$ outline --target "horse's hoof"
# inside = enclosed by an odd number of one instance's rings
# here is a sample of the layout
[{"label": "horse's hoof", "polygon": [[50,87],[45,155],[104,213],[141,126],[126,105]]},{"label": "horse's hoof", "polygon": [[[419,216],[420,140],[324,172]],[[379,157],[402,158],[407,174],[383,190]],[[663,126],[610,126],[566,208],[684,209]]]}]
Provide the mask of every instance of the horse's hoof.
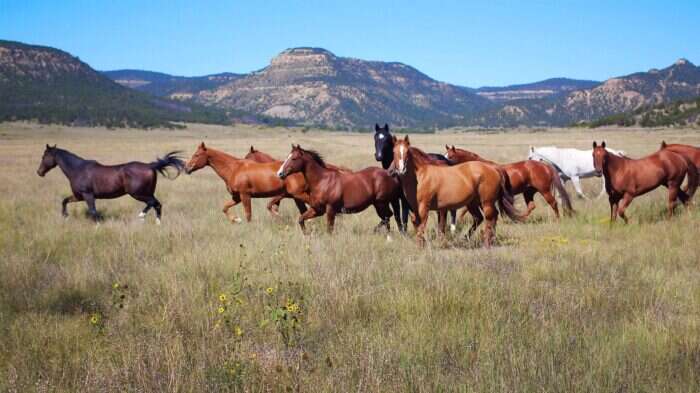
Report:
[{"label": "horse's hoof", "polygon": [[140,219],[144,220],[146,216],[146,213],[142,212],[140,212],[138,216]]},{"label": "horse's hoof", "polygon": [[156,218],[156,225],[161,225],[161,220],[160,218]]},{"label": "horse's hoof", "polygon": [[393,242],[393,240],[391,236],[387,234],[386,240],[388,244],[389,243]]},{"label": "horse's hoof", "polygon": [[455,224],[450,224],[450,232],[454,234],[456,232],[457,228]]}]

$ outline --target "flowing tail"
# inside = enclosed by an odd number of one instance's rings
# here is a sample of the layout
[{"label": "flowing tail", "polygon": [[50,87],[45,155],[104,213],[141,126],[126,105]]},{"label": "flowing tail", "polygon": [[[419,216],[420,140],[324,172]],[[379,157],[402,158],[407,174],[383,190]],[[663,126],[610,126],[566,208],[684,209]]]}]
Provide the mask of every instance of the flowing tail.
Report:
[{"label": "flowing tail", "polygon": [[[687,196],[687,200],[691,201],[698,187],[698,183],[699,179],[698,169],[695,165],[688,157],[682,156],[687,163],[688,168],[687,175],[687,181],[686,190],[683,190]],[[686,202],[681,198],[682,202]]]},{"label": "flowing tail", "polygon": [[[178,151],[168,152],[163,158],[158,157],[155,161],[150,163],[149,166],[154,170],[158,172],[162,175],[171,180],[176,178],[181,172],[184,168],[185,164],[183,160],[177,155],[182,152]],[[176,171],[175,177],[170,177],[167,168],[173,167]]]},{"label": "flowing tail", "polygon": [[517,210],[514,205],[514,198],[511,192],[510,182],[508,177],[504,170],[498,170],[501,174],[501,191],[498,199],[498,203],[499,209],[502,213],[506,215],[512,220],[518,222],[524,222],[525,218],[522,213]]},{"label": "flowing tail", "polygon": [[550,165],[548,165],[552,175],[552,184],[553,188],[557,191],[560,196],[563,206],[565,215],[571,216],[576,213],[572,206],[572,204],[569,195],[566,190],[562,183],[561,178],[557,170]]}]

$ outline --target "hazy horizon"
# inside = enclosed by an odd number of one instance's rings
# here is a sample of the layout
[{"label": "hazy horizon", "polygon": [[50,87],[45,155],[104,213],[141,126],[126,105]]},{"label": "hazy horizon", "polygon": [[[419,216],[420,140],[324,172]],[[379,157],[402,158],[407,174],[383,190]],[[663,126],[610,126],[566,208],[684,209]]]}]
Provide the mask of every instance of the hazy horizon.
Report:
[{"label": "hazy horizon", "polygon": [[137,69],[186,76],[198,76],[225,72],[246,73],[266,67],[271,58],[288,48],[309,46],[327,49],[338,56],[380,61],[394,61],[407,64],[437,80],[468,87],[499,86],[527,83],[558,77],[601,81],[613,77],[668,66],[681,57],[696,63],[700,43],[690,38],[699,34],[700,2],[679,1],[669,5],[650,2],[581,2],[566,4],[539,2],[532,4],[500,2],[486,4],[451,2],[436,5],[422,1],[409,8],[400,2],[356,2],[352,4],[328,4],[323,2],[248,4],[220,6],[212,2],[197,4],[159,1],[143,4],[131,1],[120,4],[98,4],[18,2],[1,0],[0,5],[0,38],[53,47],[67,51],[99,70]]}]

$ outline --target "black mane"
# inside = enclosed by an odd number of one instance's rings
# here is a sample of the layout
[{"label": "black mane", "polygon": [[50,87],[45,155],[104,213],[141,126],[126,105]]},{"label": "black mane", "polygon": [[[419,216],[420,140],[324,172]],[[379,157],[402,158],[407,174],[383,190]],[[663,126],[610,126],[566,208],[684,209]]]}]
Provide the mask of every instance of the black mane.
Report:
[{"label": "black mane", "polygon": [[311,156],[314,161],[324,168],[326,168],[326,165],[324,160],[321,154],[314,150],[309,149],[309,150],[304,149],[300,149],[306,154],[308,154]]}]

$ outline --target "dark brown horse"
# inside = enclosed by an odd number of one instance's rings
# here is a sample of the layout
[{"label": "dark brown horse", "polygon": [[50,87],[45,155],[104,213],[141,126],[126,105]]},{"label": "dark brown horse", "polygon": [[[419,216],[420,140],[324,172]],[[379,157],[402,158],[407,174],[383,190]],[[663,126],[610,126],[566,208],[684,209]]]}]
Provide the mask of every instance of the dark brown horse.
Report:
[{"label": "dark brown horse", "polygon": [[558,172],[548,164],[532,160],[528,160],[502,165],[483,158],[477,154],[466,150],[446,145],[446,157],[451,161],[459,163],[474,161],[480,161],[500,166],[505,172],[508,177],[510,192],[514,195],[523,194],[527,207],[524,217],[528,216],[535,209],[534,196],[539,192],[554,211],[557,218],[560,216],[557,202],[553,194],[555,188],[562,199],[565,214],[570,215],[573,211],[569,196],[564,187]]},{"label": "dark brown horse", "polygon": [[333,231],[336,213],[354,213],[361,212],[372,204],[381,220],[380,226],[390,229],[389,221],[392,214],[391,206],[394,210],[396,221],[400,226],[399,207],[400,186],[397,179],[393,177],[384,169],[373,167],[354,172],[345,172],[329,169],[320,155],[316,151],[302,149],[299,145],[292,145],[292,149],[288,157],[279,169],[278,176],[283,179],[294,173],[303,173],[310,190],[309,209],[299,217],[299,225],[305,230],[304,221],[321,215],[326,214],[328,229],[329,233]]},{"label": "dark brown horse", "polygon": [[88,206],[89,215],[96,221],[99,217],[95,205],[95,199],[112,199],[128,194],[135,199],[147,204],[139,215],[142,219],[151,208],[155,210],[157,223],[160,224],[162,205],[154,196],[157,180],[157,173],[167,175],[167,168],[174,168],[178,175],[184,166],[184,162],[177,157],[178,152],[171,152],[164,157],[150,163],[132,162],[116,165],[103,165],[93,160],[86,160],[66,150],[47,145],[37,172],[42,178],[49,171],[56,166],[60,168],[68,179],[72,190],[72,195],[63,199],[62,204],[62,215],[67,218],[67,204],[72,202],[85,201]]},{"label": "dark brown horse", "polygon": [[[272,162],[277,163],[281,166],[283,162],[262,151],[256,149],[251,144],[249,151],[244,158],[253,161],[263,163],[268,163]],[[282,194],[272,198],[267,207],[269,211],[275,214],[278,214],[280,201],[288,196]],[[351,172],[351,169],[326,163],[327,168],[330,169],[347,172]]]},{"label": "dark brown horse", "polygon": [[491,247],[498,215],[497,204],[501,211],[514,220],[521,221],[522,217],[512,205],[512,197],[506,187],[506,176],[494,165],[476,161],[468,162],[452,166],[436,166],[426,153],[410,145],[409,137],[407,136],[402,140],[398,140],[394,136],[393,167],[401,178],[401,184],[405,196],[416,214],[414,224],[417,228],[417,239],[419,246],[425,243],[424,235],[429,210],[439,211],[439,231],[445,233],[446,211],[467,207],[474,217],[475,221],[470,234],[475,230],[485,217],[486,223],[483,234],[484,247]]},{"label": "dark brown horse", "polygon": [[[662,140],[661,149],[666,149],[674,152],[678,154],[682,155],[690,160],[695,166],[697,170],[700,170],[700,148],[694,146],[681,144],[667,144]],[[689,191],[688,190],[688,186],[686,186],[685,192]]]},{"label": "dark brown horse", "polygon": [[[185,165],[185,172],[189,174],[206,166],[210,166],[226,184],[227,189],[231,195],[232,200],[225,203],[222,210],[229,220],[234,223],[242,221],[236,216],[229,216],[228,211],[239,203],[243,203],[246,220],[250,222],[252,218],[252,209],[251,198],[264,198],[280,196],[293,198],[301,214],[306,211],[305,203],[308,199],[307,187],[302,175],[289,178],[283,181],[279,179],[276,173],[280,166],[275,162],[261,163],[249,160],[237,158],[218,150],[208,147],[202,142],[198,147],[191,158]],[[273,214],[271,207],[267,205]]]},{"label": "dark brown horse", "polygon": [[[595,169],[598,175],[605,177],[605,184],[611,208],[611,223],[615,221],[618,214],[627,223],[628,219],[624,212],[635,196],[642,195],[662,185],[668,188],[668,217],[672,217],[676,199],[680,199],[682,203],[688,205],[698,186],[698,171],[690,160],[667,149],[662,149],[646,157],[639,159],[632,159],[611,154],[605,149],[605,141],[600,145],[593,141],[593,157]],[[688,189],[687,193],[680,188],[686,176],[688,177]]]}]

